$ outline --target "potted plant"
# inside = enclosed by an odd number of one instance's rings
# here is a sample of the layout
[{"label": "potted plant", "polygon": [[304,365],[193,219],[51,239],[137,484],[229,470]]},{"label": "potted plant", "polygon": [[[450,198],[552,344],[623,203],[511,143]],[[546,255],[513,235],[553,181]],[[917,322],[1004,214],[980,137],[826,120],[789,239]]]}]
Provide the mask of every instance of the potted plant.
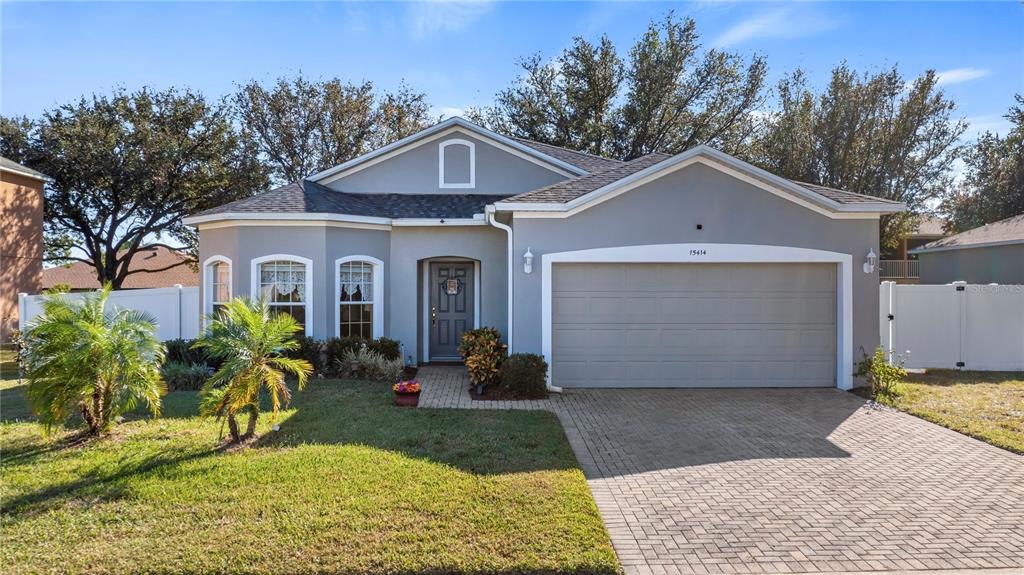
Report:
[{"label": "potted plant", "polygon": [[417,380],[409,380],[407,381],[402,381],[393,385],[392,389],[394,393],[394,404],[398,406],[411,406],[415,407],[417,405],[421,390],[421,383]]}]

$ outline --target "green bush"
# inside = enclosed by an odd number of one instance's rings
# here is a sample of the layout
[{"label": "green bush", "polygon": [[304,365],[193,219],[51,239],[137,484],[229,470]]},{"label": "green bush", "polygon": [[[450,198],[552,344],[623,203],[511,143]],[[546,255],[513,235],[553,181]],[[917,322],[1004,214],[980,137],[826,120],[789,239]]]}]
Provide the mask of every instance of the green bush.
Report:
[{"label": "green bush", "polygon": [[899,355],[895,355],[891,362],[887,360],[885,351],[880,345],[870,357],[865,353],[861,362],[857,365],[856,376],[866,378],[869,384],[872,399],[888,404],[900,396],[899,383],[908,374],[903,367],[904,359]]},{"label": "green bush", "polygon": [[313,367],[313,373],[323,373],[325,364],[323,356],[324,343],[314,338],[303,335],[298,335],[293,338],[299,345],[293,349],[285,351],[282,355],[294,359],[299,359],[307,361]]},{"label": "green bush", "polygon": [[[403,362],[399,359],[389,359],[378,353],[367,348],[345,350],[338,366],[340,372],[357,378],[393,384],[398,382],[401,378],[404,368]],[[355,373],[351,373],[353,366]]]},{"label": "green bush", "polygon": [[491,384],[497,382],[502,362],[506,359],[507,346],[501,342],[501,334],[496,328],[485,327],[464,332],[459,348],[459,353],[463,358],[472,384],[481,385]]},{"label": "green bush", "polygon": [[166,350],[165,359],[167,363],[173,362],[189,364],[208,364],[205,351],[202,349],[192,348],[196,341],[193,339],[174,339],[163,342]]},{"label": "green bush", "polygon": [[383,337],[381,337],[370,342],[368,348],[380,354],[385,358],[390,360],[401,359],[401,347],[399,341]]},{"label": "green bush", "polygon": [[161,375],[168,388],[169,391],[194,390],[199,390],[211,374],[212,370],[204,364],[190,363],[184,363],[176,361],[167,361],[161,368]]},{"label": "green bush", "polygon": [[548,366],[544,358],[538,354],[519,353],[509,356],[502,364],[500,370],[500,379],[501,387],[514,397],[522,399],[542,399],[548,397],[548,392],[546,384]]},{"label": "green bush", "polygon": [[[327,339],[324,344],[325,365],[328,371],[337,372],[338,368],[341,364],[346,351],[353,351],[368,347],[369,340],[356,336],[349,336],[351,337],[339,338],[335,337]],[[347,373],[347,366],[341,372],[342,373]]]}]

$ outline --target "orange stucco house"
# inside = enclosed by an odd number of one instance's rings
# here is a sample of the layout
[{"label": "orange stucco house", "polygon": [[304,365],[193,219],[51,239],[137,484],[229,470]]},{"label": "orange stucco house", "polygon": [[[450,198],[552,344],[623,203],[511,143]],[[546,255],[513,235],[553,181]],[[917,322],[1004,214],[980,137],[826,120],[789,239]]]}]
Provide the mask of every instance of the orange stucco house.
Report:
[{"label": "orange stucco house", "polygon": [[47,176],[0,156],[0,344],[10,342],[11,331],[18,328],[18,294],[22,292],[36,294],[41,290],[43,248],[43,185]]}]

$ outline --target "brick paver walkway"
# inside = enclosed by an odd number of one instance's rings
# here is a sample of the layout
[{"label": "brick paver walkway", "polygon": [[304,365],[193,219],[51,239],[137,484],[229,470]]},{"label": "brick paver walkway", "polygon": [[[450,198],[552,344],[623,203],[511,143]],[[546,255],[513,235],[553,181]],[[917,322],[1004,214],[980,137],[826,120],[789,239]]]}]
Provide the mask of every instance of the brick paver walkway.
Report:
[{"label": "brick paver walkway", "polygon": [[855,572],[994,569],[993,573],[1024,573],[1024,458],[894,410],[871,408],[850,393],[830,390],[569,390],[548,400],[528,402],[479,402],[470,400],[462,367],[426,367],[419,372],[424,385],[421,407],[549,409],[558,415],[582,466],[620,560],[628,573],[674,574]]}]

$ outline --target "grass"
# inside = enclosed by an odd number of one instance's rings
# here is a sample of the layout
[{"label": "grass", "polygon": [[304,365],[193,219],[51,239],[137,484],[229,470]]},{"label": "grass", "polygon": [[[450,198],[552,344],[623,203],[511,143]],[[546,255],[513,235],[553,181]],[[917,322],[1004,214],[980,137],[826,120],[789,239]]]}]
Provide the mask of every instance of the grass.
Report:
[{"label": "grass", "polygon": [[1019,454],[1024,454],[1024,373],[979,372],[948,370],[929,370],[923,374],[910,374],[899,386],[900,395],[890,403],[895,408]]},{"label": "grass", "polygon": [[268,418],[262,418],[262,438],[252,449],[218,450],[219,423],[194,416],[199,401],[194,391],[168,394],[162,419],[129,418],[109,437],[75,446],[62,437],[44,441],[25,404],[22,386],[9,379],[0,384],[0,451],[0,530],[0,571],[11,574],[32,573],[616,573],[618,566],[607,535],[585,481],[557,420],[551,413],[406,409],[390,406],[387,386],[351,381],[315,381],[295,398],[294,407],[282,415],[279,432],[270,433]]}]

